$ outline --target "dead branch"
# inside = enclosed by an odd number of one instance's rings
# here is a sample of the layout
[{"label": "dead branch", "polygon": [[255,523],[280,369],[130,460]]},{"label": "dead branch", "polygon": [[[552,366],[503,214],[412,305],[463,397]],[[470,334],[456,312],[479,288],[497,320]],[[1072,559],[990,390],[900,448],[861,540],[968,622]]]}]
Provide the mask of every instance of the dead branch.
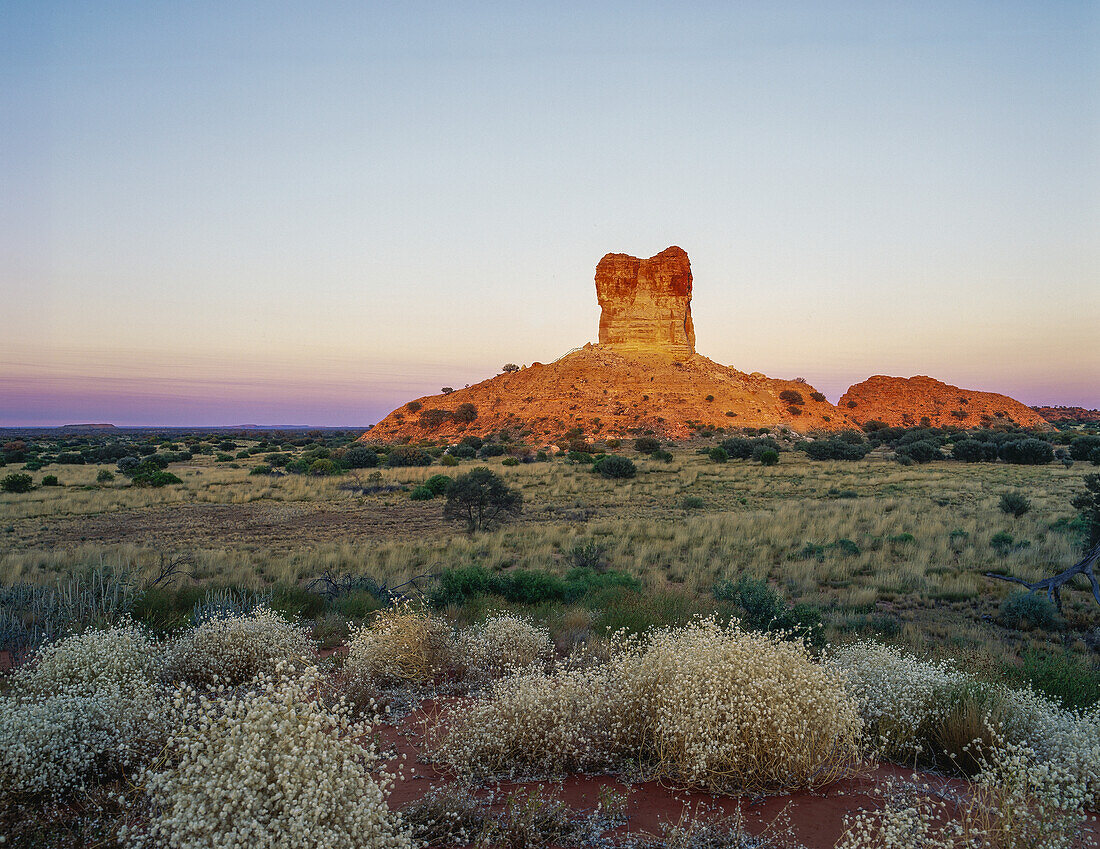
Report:
[{"label": "dead branch", "polygon": [[1078,575],[1083,575],[1089,580],[1096,603],[1100,606],[1100,585],[1094,571],[1095,564],[1100,558],[1100,544],[1088,551],[1081,560],[1061,573],[1039,581],[1031,582],[1012,576],[989,572],[984,573],[988,577],[1020,584],[1033,593],[1044,589],[1049,600],[1056,604],[1058,610],[1062,613],[1062,603],[1060,593],[1061,588],[1072,581]]}]

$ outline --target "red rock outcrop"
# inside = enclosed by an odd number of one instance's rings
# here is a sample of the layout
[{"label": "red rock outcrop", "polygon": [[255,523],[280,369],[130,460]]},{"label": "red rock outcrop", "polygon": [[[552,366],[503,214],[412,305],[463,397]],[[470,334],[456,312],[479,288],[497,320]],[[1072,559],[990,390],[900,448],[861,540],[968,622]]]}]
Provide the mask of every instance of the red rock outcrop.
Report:
[{"label": "red rock outcrop", "polygon": [[964,389],[924,376],[905,378],[876,375],[850,387],[839,401],[838,408],[860,424],[876,419],[891,426],[906,427],[922,425],[973,428],[1009,423],[1024,427],[1048,429],[1050,425],[1041,415],[1022,403],[1001,394]]},{"label": "red rock outcrop", "polygon": [[388,441],[404,438],[453,440],[467,434],[483,436],[504,429],[527,442],[540,444],[553,441],[577,427],[589,438],[626,438],[643,429],[674,439],[685,439],[703,427],[756,428],[785,424],[797,432],[854,428],[859,426],[803,381],[774,379],[724,366],[697,354],[682,359],[661,351],[619,351],[614,346],[589,344],[552,363],[532,365],[444,395],[422,397],[391,413],[362,438],[367,441]]},{"label": "red rock outcrop", "polygon": [[1069,421],[1084,422],[1100,422],[1100,410],[1090,409],[1074,406],[1032,406],[1033,410],[1049,422]]},{"label": "red rock outcrop", "polygon": [[602,311],[599,326],[599,343],[620,351],[660,351],[685,358],[695,353],[695,338],[690,309],[692,280],[689,258],[683,249],[673,246],[648,259],[641,259],[624,254],[607,254],[598,263],[595,275],[597,298]]}]

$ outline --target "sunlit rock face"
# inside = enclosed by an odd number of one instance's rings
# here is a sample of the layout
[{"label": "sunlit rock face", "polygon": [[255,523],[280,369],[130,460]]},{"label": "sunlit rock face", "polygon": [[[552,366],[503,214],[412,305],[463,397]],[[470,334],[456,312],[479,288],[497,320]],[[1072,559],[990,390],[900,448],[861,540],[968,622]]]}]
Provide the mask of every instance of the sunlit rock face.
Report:
[{"label": "sunlit rock face", "polygon": [[641,259],[624,254],[607,254],[598,263],[595,275],[597,298],[602,311],[599,326],[599,343],[620,351],[656,351],[686,358],[695,352],[695,339],[690,306],[692,287],[692,276],[689,258],[683,249],[673,246],[648,259]]}]

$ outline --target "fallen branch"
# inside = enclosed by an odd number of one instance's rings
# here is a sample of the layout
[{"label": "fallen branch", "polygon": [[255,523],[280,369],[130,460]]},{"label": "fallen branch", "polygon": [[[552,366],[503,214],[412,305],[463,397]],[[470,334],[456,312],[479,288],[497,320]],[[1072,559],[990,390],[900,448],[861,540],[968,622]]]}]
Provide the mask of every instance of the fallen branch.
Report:
[{"label": "fallen branch", "polygon": [[1058,611],[1062,613],[1062,605],[1060,593],[1061,588],[1070,582],[1078,575],[1083,575],[1089,580],[1096,603],[1100,606],[1100,584],[1094,572],[1095,563],[1100,559],[1100,544],[1088,551],[1081,560],[1061,573],[1039,581],[1031,582],[1012,576],[989,572],[984,573],[988,577],[1020,584],[1032,592],[1045,590],[1049,600],[1056,604]]}]

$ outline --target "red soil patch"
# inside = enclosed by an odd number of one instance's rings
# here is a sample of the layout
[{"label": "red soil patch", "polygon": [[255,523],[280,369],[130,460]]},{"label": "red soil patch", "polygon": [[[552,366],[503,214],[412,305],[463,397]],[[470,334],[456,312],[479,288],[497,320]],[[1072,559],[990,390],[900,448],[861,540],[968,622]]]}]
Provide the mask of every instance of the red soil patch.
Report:
[{"label": "red soil patch", "polygon": [[[662,824],[676,823],[682,816],[703,809],[728,815],[741,810],[750,833],[759,834],[781,815],[785,815],[794,839],[810,849],[832,849],[844,831],[844,818],[863,809],[875,809],[882,803],[874,793],[890,778],[915,778],[932,788],[966,789],[966,782],[931,773],[919,772],[891,764],[878,764],[847,780],[839,781],[819,791],[798,791],[785,795],[755,798],[722,796],[667,787],[655,782],[626,783],[617,776],[576,774],[557,781],[503,782],[493,787],[506,797],[511,791],[539,788],[576,809],[594,809],[601,789],[606,787],[627,796],[628,823],[610,833],[615,836],[630,833],[660,834]],[[388,803],[396,810],[422,797],[430,790],[448,782],[453,778],[432,764],[420,763],[424,734],[437,723],[440,705],[425,701],[420,710],[395,724],[377,727],[383,749],[396,754],[387,766],[399,774]]]}]

